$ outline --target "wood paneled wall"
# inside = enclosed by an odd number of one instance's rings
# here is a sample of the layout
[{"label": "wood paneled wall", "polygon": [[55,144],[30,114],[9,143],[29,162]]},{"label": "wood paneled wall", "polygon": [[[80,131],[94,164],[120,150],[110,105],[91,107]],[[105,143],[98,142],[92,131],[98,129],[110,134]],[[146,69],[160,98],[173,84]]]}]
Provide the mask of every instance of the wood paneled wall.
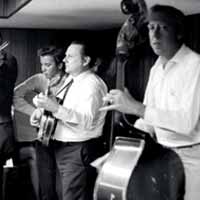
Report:
[{"label": "wood paneled wall", "polygon": [[84,38],[89,39],[95,44],[96,44],[96,48],[100,56],[105,57],[103,58],[108,58],[112,55],[114,51],[116,38],[118,30],[92,31],[85,31],[69,30],[71,31],[63,30],[47,30],[25,29],[0,29],[4,39],[10,41],[10,45],[7,47],[7,51],[13,54],[17,59],[19,67],[19,71],[18,75],[17,84],[24,80],[28,77],[35,73],[40,71],[40,66],[39,59],[37,56],[37,50],[42,47],[48,45],[55,45],[62,48],[66,49],[71,40],[76,39]]}]

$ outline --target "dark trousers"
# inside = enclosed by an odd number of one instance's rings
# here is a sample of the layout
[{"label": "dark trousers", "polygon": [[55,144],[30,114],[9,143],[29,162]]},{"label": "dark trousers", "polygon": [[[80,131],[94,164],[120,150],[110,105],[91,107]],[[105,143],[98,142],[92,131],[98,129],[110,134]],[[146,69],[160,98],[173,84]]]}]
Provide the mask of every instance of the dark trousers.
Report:
[{"label": "dark trousers", "polygon": [[14,131],[12,122],[9,122],[5,123],[0,123],[0,199],[4,198],[2,196],[2,192],[3,174],[3,166],[6,160],[14,156],[16,144],[15,142]]},{"label": "dark trousers", "polygon": [[22,142],[18,142],[18,146],[17,144],[18,150],[18,160],[16,164],[16,166],[20,167],[20,168],[25,165],[28,167],[29,171],[29,173],[28,173],[30,181],[32,188],[34,194],[32,199],[37,200],[39,200],[39,178],[38,174],[36,153],[35,146],[35,141],[26,141]]},{"label": "dark trousers", "polygon": [[58,178],[57,180],[58,174],[56,164],[54,151],[51,145],[51,144],[48,146],[44,146],[40,141],[36,141],[36,147],[37,165],[39,178],[40,198],[42,200],[57,200],[58,198],[58,196],[56,188],[56,184],[58,183]]},{"label": "dark trousers", "polygon": [[53,141],[55,152],[57,165],[60,173],[62,184],[62,200],[93,200],[93,189],[97,174],[95,169],[90,166],[90,161],[91,162],[95,159],[101,154],[102,146],[100,146],[100,142],[96,139],[94,139],[84,142],[65,142]]}]

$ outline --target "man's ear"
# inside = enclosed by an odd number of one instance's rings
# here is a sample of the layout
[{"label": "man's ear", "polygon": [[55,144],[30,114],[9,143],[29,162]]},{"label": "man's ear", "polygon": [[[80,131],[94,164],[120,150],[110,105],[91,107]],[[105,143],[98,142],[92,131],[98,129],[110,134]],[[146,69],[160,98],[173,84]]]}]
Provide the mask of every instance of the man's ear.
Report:
[{"label": "man's ear", "polygon": [[86,66],[90,63],[91,59],[89,56],[85,56],[84,58],[84,62],[83,65]]}]

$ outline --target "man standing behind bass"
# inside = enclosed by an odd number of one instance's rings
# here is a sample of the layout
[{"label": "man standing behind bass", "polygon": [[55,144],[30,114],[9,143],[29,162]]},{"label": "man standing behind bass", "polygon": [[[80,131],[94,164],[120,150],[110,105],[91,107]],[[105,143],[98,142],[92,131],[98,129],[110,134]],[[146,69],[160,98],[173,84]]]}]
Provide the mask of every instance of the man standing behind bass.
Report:
[{"label": "man standing behind bass", "polygon": [[[56,160],[62,181],[62,196],[63,200],[92,200],[93,192],[93,184],[95,180],[95,170],[90,165],[91,162],[98,157],[104,146],[100,146],[99,139],[102,133],[106,112],[100,112],[99,109],[103,104],[102,98],[107,94],[107,87],[103,81],[96,75],[91,70],[95,63],[94,51],[89,45],[82,41],[74,41],[68,48],[65,54],[64,62],[66,67],[65,71],[70,74],[68,80],[73,79],[73,82],[64,99],[63,105],[59,105],[55,99],[47,97],[44,95],[40,95],[34,98],[34,103],[39,107],[51,112],[58,121],[54,135],[50,143],[54,149],[56,158]],[[38,116],[33,116],[34,112],[31,118],[32,125],[37,124],[40,120]]]},{"label": "man standing behind bass", "polygon": [[[11,109],[13,101],[13,92],[15,84],[17,77],[17,62],[14,56],[10,55],[10,54],[3,50],[1,50],[0,53],[0,108],[1,106],[0,113],[0,199],[2,199],[2,180],[3,166],[6,160],[12,157],[15,149],[15,143],[13,126],[12,119]],[[3,39],[1,33],[0,34],[0,45],[3,45]]]},{"label": "man standing behind bass", "polygon": [[[184,14],[179,10],[170,6],[160,5],[156,5],[150,8],[149,17],[149,22],[148,26],[149,32],[150,44],[154,52],[159,56],[151,70],[143,104],[139,102],[127,92],[123,92],[119,90],[111,90],[104,100],[113,103],[110,106],[102,108],[101,110],[117,110],[124,113],[136,115],[141,118],[135,123],[135,127],[156,136],[158,143],[175,151],[181,159],[184,167],[186,180],[185,187],[185,193],[184,200],[198,200],[200,195],[200,147],[200,60],[200,55],[193,51],[183,43],[184,29]],[[177,178],[181,170],[177,170]]]}]

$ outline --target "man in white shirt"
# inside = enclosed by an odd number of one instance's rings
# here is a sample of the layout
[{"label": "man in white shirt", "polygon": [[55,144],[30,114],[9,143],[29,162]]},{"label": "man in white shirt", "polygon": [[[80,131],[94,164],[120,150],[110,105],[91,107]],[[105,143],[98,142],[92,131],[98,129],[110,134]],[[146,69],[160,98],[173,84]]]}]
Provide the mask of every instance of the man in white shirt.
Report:
[{"label": "man in white shirt", "polygon": [[183,44],[184,15],[181,11],[170,6],[155,5],[151,9],[149,15],[149,25],[148,23],[150,43],[153,50],[159,57],[153,67],[152,67],[143,103],[138,102],[131,96],[127,90],[124,92],[117,90],[111,90],[104,100],[113,104],[100,110],[110,110],[114,109],[124,113],[132,114],[141,118],[135,123],[135,127],[151,134],[155,134],[159,143],[174,150],[180,157],[184,165],[186,180],[184,200],[195,200],[199,199],[200,193],[200,175],[199,171],[200,167],[200,85],[200,56]]},{"label": "man in white shirt", "polygon": [[[107,94],[107,87],[102,80],[89,69],[95,65],[95,60],[93,55],[94,51],[85,43],[81,41],[74,41],[68,48],[64,60],[66,68],[66,73],[70,74],[66,82],[67,85],[73,78],[73,82],[68,90],[64,100],[63,105],[59,105],[54,98],[49,98],[43,95],[38,96],[34,101],[37,107],[50,111],[58,121],[54,135],[50,143],[52,144],[55,151],[56,162],[62,179],[62,196],[63,200],[88,200],[92,199],[93,194],[92,190],[94,181],[93,170],[89,163],[95,159],[96,159],[103,147],[99,145],[99,138],[102,134],[102,131],[105,119],[106,112],[100,112],[98,109],[104,105],[102,98]],[[38,120],[32,116],[32,124],[36,124]],[[64,96],[65,91],[60,93],[60,97]]]}]

